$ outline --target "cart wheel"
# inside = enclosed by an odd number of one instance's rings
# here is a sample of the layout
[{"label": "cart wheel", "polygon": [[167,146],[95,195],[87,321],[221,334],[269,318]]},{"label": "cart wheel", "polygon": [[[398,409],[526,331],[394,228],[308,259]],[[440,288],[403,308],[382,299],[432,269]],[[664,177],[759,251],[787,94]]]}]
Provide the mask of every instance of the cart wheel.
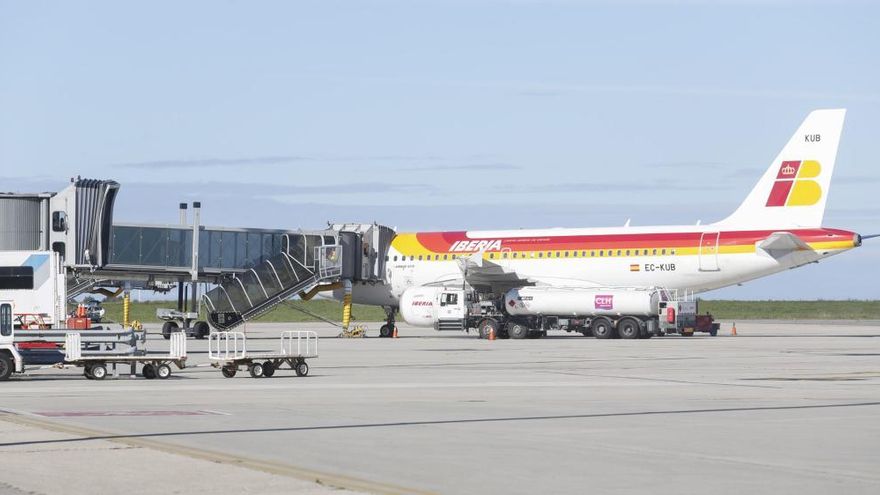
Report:
[{"label": "cart wheel", "polygon": [[142,376],[146,379],[152,379],[156,378],[156,369],[154,365],[149,363],[143,365],[142,372]]},{"label": "cart wheel", "polygon": [[253,363],[249,366],[249,370],[251,377],[256,378],[260,378],[263,374],[263,366],[259,363]]},{"label": "cart wheel", "polygon": [[227,378],[232,378],[236,375],[237,371],[237,368],[228,366],[221,368],[221,372],[224,377]]},{"label": "cart wheel", "polygon": [[93,377],[91,374],[91,366],[89,365],[85,365],[83,369],[83,375],[88,379],[93,379]]},{"label": "cart wheel", "polygon": [[103,380],[107,374],[107,370],[105,365],[101,364],[95,364],[90,367],[90,374],[94,379],[99,380]]},{"label": "cart wheel", "polygon": [[160,364],[156,369],[156,376],[160,379],[166,379],[171,376],[172,372],[171,367],[166,364]]},{"label": "cart wheel", "polygon": [[305,361],[302,361],[298,363],[295,369],[297,376],[303,377],[308,375],[309,370],[309,366],[308,365]]},{"label": "cart wheel", "polygon": [[273,376],[275,372],[275,367],[272,362],[268,361],[267,361],[262,364],[263,369],[262,376],[266,377],[268,378]]},{"label": "cart wheel", "polygon": [[193,327],[193,334],[196,339],[203,339],[207,338],[207,337],[210,332],[210,328],[207,322],[203,321],[196,321]]}]

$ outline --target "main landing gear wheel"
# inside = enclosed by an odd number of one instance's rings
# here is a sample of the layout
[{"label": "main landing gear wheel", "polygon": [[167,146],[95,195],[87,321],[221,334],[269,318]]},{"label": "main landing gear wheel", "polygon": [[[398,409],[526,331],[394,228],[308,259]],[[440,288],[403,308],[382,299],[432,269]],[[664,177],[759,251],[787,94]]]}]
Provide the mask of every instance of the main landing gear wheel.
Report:
[{"label": "main landing gear wheel", "polygon": [[591,327],[593,335],[598,339],[608,339],[613,338],[614,330],[611,321],[604,317],[600,317],[593,320]]},{"label": "main landing gear wheel", "polygon": [[250,376],[254,378],[258,378],[263,376],[263,365],[259,363],[254,363],[250,365],[249,370]]},{"label": "main landing gear wheel", "polygon": [[156,378],[156,369],[154,365],[150,363],[148,363],[143,366],[142,372],[142,376],[146,379],[152,379]]},{"label": "main landing gear wheel", "polygon": [[160,364],[156,369],[156,374],[157,378],[162,379],[166,379],[170,377],[172,373],[171,367],[167,364]]},{"label": "main landing gear wheel", "polygon": [[237,369],[233,367],[225,367],[221,368],[221,370],[222,375],[226,378],[232,378],[236,375],[237,371]]},{"label": "main landing gear wheel", "polygon": [[208,336],[210,332],[210,328],[207,322],[203,321],[196,321],[193,327],[193,334],[196,339],[204,339]]},{"label": "main landing gear wheel", "polygon": [[493,319],[484,319],[478,324],[479,338],[482,339],[489,339],[490,332],[494,331],[496,337],[498,337],[499,329],[499,325],[497,321]]},{"label": "main landing gear wheel", "polygon": [[524,339],[528,337],[530,332],[529,328],[525,325],[521,323],[517,322],[509,322],[506,327],[508,335],[513,339]]},{"label": "main landing gear wheel", "polygon": [[391,338],[393,335],[393,331],[394,327],[393,325],[385,324],[380,329],[380,337],[385,338]]},{"label": "main landing gear wheel", "polygon": [[171,321],[167,321],[163,324],[161,334],[166,340],[170,340],[171,333],[178,331],[179,327],[176,322]]},{"label": "main landing gear wheel", "polygon": [[622,339],[638,339],[640,336],[640,325],[638,321],[629,317],[620,319],[617,326],[618,333]]},{"label": "main landing gear wheel", "polygon": [[273,376],[275,372],[275,367],[272,362],[268,361],[267,361],[262,364],[263,368],[263,372],[262,375],[267,378],[269,378]]},{"label": "main landing gear wheel", "polygon": [[295,371],[298,377],[304,377],[308,375],[309,369],[308,365],[305,361],[301,361],[296,364]]},{"label": "main landing gear wheel", "polygon": [[89,369],[89,373],[93,379],[99,380],[103,380],[107,375],[107,370],[105,365],[101,364],[94,364]]}]

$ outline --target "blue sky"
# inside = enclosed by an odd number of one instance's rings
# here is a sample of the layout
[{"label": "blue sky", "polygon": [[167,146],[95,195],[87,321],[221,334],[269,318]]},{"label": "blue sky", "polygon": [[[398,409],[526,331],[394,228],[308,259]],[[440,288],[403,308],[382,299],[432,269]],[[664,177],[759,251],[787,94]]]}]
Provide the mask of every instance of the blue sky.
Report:
[{"label": "blue sky", "polygon": [[[709,222],[722,218],[738,205],[807,113],[817,107],[849,108],[826,216],[826,225],[880,234],[876,138],[880,133],[880,32],[877,28],[880,8],[869,2],[749,2],[449,1],[337,2],[0,2],[0,190],[58,190],[71,175],[115,179],[123,184],[115,217],[120,221],[175,222],[178,201],[203,201],[205,222],[213,225],[294,228],[320,228],[328,221],[377,221],[406,230],[622,225],[630,217],[633,225]],[[719,298],[879,298],[880,238],[859,250],[809,267],[714,293]]]}]

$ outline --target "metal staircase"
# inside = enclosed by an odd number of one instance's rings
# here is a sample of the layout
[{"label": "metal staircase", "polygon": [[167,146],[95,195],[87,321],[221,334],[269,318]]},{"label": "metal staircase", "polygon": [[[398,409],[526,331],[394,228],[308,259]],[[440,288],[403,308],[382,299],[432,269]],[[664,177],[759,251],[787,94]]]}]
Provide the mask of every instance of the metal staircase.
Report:
[{"label": "metal staircase", "polygon": [[225,331],[265,314],[287,299],[300,292],[309,290],[320,284],[331,283],[339,279],[342,274],[342,248],[333,236],[297,235],[286,235],[282,252],[264,261],[256,267],[226,279],[202,297],[208,311],[208,321],[213,328]]}]

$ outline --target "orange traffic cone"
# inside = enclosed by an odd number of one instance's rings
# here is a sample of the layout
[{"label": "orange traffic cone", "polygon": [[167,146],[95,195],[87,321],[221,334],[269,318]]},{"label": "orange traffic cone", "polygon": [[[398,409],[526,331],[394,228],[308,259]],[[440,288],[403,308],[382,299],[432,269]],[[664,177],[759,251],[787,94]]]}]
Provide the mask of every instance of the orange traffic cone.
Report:
[{"label": "orange traffic cone", "polygon": [[396,339],[397,337],[398,339],[398,330],[396,326],[394,326],[393,329],[393,333],[392,337]]},{"label": "orange traffic cone", "polygon": [[737,336],[737,331],[735,322],[734,322],[731,329],[731,336]]},{"label": "orange traffic cone", "polygon": [[496,340],[495,330],[494,327],[490,327],[489,333],[488,336],[488,340],[492,341]]}]

